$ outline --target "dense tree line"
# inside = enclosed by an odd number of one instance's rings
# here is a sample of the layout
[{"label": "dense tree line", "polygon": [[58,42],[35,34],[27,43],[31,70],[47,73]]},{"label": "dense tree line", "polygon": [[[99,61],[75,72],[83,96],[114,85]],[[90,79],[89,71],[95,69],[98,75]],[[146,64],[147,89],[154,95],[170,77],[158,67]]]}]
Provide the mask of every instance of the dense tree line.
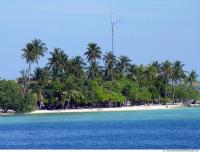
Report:
[{"label": "dense tree line", "polygon": [[35,109],[35,102],[33,94],[29,93],[23,96],[20,91],[21,90],[19,85],[14,81],[9,80],[9,81],[4,80],[0,80],[0,107],[2,110],[2,111],[6,113],[9,110],[13,110],[17,112],[29,112]]},{"label": "dense tree line", "polygon": [[[77,108],[84,107],[111,107],[126,106],[128,100],[132,105],[147,104],[151,103],[164,104],[170,102],[174,103],[179,102],[185,102],[189,100],[199,100],[200,96],[200,92],[196,87],[197,83],[197,75],[195,71],[188,72],[184,71],[184,64],[180,61],[171,62],[167,60],[161,63],[154,61],[150,64],[146,65],[134,65],[129,57],[122,55],[118,57],[112,52],[107,52],[103,54],[101,48],[95,43],[88,43],[87,50],[84,54],[86,61],[80,56],[76,56],[72,58],[61,49],[59,48],[54,48],[50,53],[50,57],[45,67],[39,67],[38,64],[40,58],[45,56],[48,50],[45,43],[38,39],[36,39],[26,44],[26,45],[22,50],[22,56],[28,64],[28,69],[21,71],[21,77],[18,78],[17,83],[4,80],[0,81],[0,107],[4,109],[3,104],[6,102],[10,102],[15,99],[16,103],[25,102],[28,97],[28,101],[31,95],[35,102],[29,102],[30,103],[29,109],[34,109],[35,106],[40,109],[47,109],[51,110],[56,109]],[[15,90],[16,94],[8,100],[3,98],[10,95],[3,93],[5,83],[12,83],[10,93]],[[31,73],[33,64],[37,65],[35,69]],[[19,112],[18,108],[8,107]],[[24,109],[20,111],[28,111]]]}]

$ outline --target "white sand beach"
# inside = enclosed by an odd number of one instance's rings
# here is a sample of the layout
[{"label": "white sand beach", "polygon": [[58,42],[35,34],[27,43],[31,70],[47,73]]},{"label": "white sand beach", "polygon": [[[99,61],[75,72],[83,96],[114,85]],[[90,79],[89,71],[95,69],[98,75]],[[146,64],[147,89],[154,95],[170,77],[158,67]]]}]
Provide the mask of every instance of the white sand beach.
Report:
[{"label": "white sand beach", "polygon": [[124,107],[108,108],[99,108],[83,109],[74,109],[58,110],[37,110],[33,112],[27,114],[37,114],[54,113],[71,113],[78,112],[76,113],[85,112],[105,112],[122,111],[130,111],[147,110],[161,110],[172,109],[181,108],[184,106],[180,104],[176,105],[144,105],[138,106]]}]

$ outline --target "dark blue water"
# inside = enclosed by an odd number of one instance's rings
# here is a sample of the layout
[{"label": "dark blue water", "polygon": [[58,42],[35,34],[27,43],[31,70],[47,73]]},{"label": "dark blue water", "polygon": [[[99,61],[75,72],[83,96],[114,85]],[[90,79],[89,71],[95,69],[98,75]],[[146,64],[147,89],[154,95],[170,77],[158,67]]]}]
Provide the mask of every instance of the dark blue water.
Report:
[{"label": "dark blue water", "polygon": [[162,110],[150,111],[117,112],[82,113],[54,114],[26,115],[4,116],[0,116],[0,149],[196,149],[200,149],[200,108],[194,108],[192,109]]}]

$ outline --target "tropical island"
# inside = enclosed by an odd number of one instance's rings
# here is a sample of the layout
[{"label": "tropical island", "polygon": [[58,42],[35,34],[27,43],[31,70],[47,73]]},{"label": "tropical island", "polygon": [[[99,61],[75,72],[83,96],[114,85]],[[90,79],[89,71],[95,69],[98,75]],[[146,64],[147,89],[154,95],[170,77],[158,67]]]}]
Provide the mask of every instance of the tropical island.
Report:
[{"label": "tropical island", "polygon": [[[10,80],[0,79],[0,109],[3,114],[11,111],[19,113],[31,112],[37,110],[41,111],[42,110],[50,111],[70,109],[76,109],[115,108],[131,106],[145,105],[165,105],[169,104],[176,105],[184,105],[197,104],[200,99],[198,76],[195,70],[189,72],[184,70],[184,64],[180,61],[171,62],[167,60],[160,63],[157,60],[147,65],[139,65],[133,64],[131,59],[124,55],[118,57],[111,51],[103,53],[100,47],[95,43],[88,43],[87,50],[84,54],[86,61],[80,56],[76,56],[72,58],[60,48],[54,48],[50,53],[50,58],[48,58],[48,63],[43,67],[39,67],[38,64],[40,58],[45,56],[48,50],[45,43],[39,39],[35,39],[27,43],[21,51],[22,57],[26,62],[29,68],[20,71],[21,75],[17,80]],[[32,70],[33,63],[37,67]]]}]

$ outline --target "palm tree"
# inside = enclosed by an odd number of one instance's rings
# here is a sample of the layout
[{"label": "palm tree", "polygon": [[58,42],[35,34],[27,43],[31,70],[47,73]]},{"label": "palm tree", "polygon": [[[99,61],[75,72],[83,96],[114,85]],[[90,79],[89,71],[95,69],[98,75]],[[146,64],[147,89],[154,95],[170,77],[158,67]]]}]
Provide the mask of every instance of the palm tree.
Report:
[{"label": "palm tree", "polygon": [[44,100],[44,96],[43,95],[45,86],[47,85],[47,81],[49,81],[45,78],[47,78],[46,73],[46,69],[44,68],[45,69],[41,68],[37,68],[34,70],[34,74],[32,76],[33,83],[31,85],[32,92],[35,94],[36,100],[37,103],[40,108],[41,108],[41,104]]},{"label": "palm tree", "polygon": [[38,62],[39,58],[44,56],[46,51],[47,51],[47,48],[44,46],[47,44],[43,43],[40,39],[35,39],[33,40],[32,41],[32,42],[27,43],[25,47],[25,48],[22,49],[23,52],[22,57],[25,58],[26,61],[29,65],[29,80],[30,82],[31,69],[31,65],[35,63],[36,61],[37,65],[38,68]]},{"label": "palm tree", "polygon": [[45,80],[45,74],[43,69],[41,68],[37,68],[34,70],[34,74],[32,76],[32,80],[35,81],[41,81]]},{"label": "palm tree", "polygon": [[83,54],[86,55],[87,60],[90,64],[90,66],[88,68],[87,75],[88,73],[88,78],[93,79],[94,79],[100,76],[100,66],[98,64],[97,59],[100,59],[101,57],[101,52],[102,54],[100,47],[95,43],[89,43],[88,46],[87,50],[89,50]]},{"label": "palm tree", "polygon": [[172,71],[172,63],[167,60],[166,61],[162,63],[162,65],[161,70],[162,70],[161,74],[162,78],[165,82],[165,98],[167,95],[167,84],[168,86],[170,79],[171,81]]},{"label": "palm tree", "polygon": [[88,61],[88,62],[92,63],[90,62],[96,62],[96,60],[101,58],[101,52],[102,54],[101,49],[96,43],[89,43],[88,46],[87,50],[89,50],[83,54],[87,56],[86,57]]},{"label": "palm tree", "polygon": [[32,43],[27,43],[25,47],[25,48],[22,49],[23,52],[22,57],[26,60],[26,64],[27,62],[29,66],[29,71],[28,78],[30,82],[31,69],[31,65],[37,61],[36,52],[34,51],[34,47]]},{"label": "palm tree", "polygon": [[114,52],[109,51],[111,52],[107,52],[103,57],[103,59],[105,63],[105,76],[106,80],[113,80],[114,70],[114,68],[116,64],[116,56],[112,53]]},{"label": "palm tree", "polygon": [[148,80],[147,87],[148,89],[150,86],[156,78],[157,76],[158,71],[157,73],[157,67],[155,65],[151,64],[147,66],[149,67],[146,68],[145,74],[146,72],[146,76],[147,78],[146,79]]},{"label": "palm tree", "polygon": [[67,107],[68,109],[70,104],[70,103],[73,98],[74,100],[78,98],[84,98],[83,94],[79,91],[77,90],[75,90],[71,89],[73,90],[63,91],[61,94],[61,98],[63,102],[64,105],[65,105],[66,101],[67,103],[66,107],[65,106],[64,106],[63,105],[64,109]]},{"label": "palm tree", "polygon": [[136,72],[138,84],[142,87],[146,85],[146,80],[147,82],[145,74],[146,70],[146,67],[142,64],[143,65],[139,65],[137,69],[137,74]]},{"label": "palm tree", "polygon": [[192,87],[196,81],[197,83],[197,78],[198,76],[195,70],[192,70],[189,74],[187,78],[187,81]]},{"label": "palm tree", "polygon": [[155,81],[156,80],[155,84],[157,85],[157,86],[159,94],[159,98],[158,96],[159,100],[158,98],[160,104],[161,93],[161,90],[163,82],[162,74],[161,71],[162,73],[161,64],[157,61],[153,61],[151,65],[152,66],[156,68],[156,72],[157,72]]},{"label": "palm tree", "polygon": [[51,79],[51,75],[49,69],[48,65],[47,67],[46,65],[43,69],[44,74],[45,78],[45,81],[48,83]]},{"label": "palm tree", "polygon": [[70,71],[77,77],[81,77],[81,74],[82,76],[84,72],[83,69],[86,64],[87,63],[85,63],[83,58],[79,56],[75,56],[77,57],[74,57],[71,61]]},{"label": "palm tree", "polygon": [[44,43],[39,39],[34,39],[32,42],[32,44],[34,48],[33,49],[35,53],[36,57],[35,56],[37,65],[38,68],[38,59],[39,61],[40,57],[43,57],[48,49],[47,48],[45,43]]},{"label": "palm tree", "polygon": [[36,101],[39,108],[41,109],[41,105],[43,104],[41,104],[44,100],[43,91],[44,93],[44,85],[40,84],[39,86],[38,83],[34,83],[33,85],[32,83],[31,90],[32,92],[35,96]]},{"label": "palm tree", "polygon": [[161,71],[161,64],[157,61],[153,61],[151,65],[155,67],[156,67],[157,71],[158,76],[159,75]]},{"label": "palm tree", "polygon": [[92,62],[88,68],[88,70],[86,71],[88,78],[94,80],[95,78],[99,78],[101,75],[101,68],[97,62]]},{"label": "palm tree", "polygon": [[127,75],[129,79],[131,79],[135,81],[137,81],[138,67],[136,64],[132,64],[129,68],[128,71],[128,75]]},{"label": "palm tree", "polygon": [[128,72],[128,70],[131,65],[130,62],[132,61],[126,56],[120,56],[116,67],[120,74],[120,75],[125,76]]},{"label": "palm tree", "polygon": [[175,94],[175,88],[178,83],[182,81],[185,77],[184,71],[183,70],[184,64],[181,63],[181,61],[175,61],[172,68],[172,77],[173,91],[173,96],[172,94],[174,100]]},{"label": "palm tree", "polygon": [[181,63],[181,61],[176,61],[173,63],[172,72],[172,79],[176,85],[178,82],[178,81],[182,81],[180,80],[185,77],[184,71],[183,70],[184,64]]},{"label": "palm tree", "polygon": [[52,75],[53,79],[55,79],[59,78],[66,73],[69,69],[69,64],[68,57],[64,52],[62,49],[58,48],[54,48],[53,52],[50,52],[51,56],[52,57],[47,60],[49,60],[47,65],[48,65],[50,70],[52,71]]}]

